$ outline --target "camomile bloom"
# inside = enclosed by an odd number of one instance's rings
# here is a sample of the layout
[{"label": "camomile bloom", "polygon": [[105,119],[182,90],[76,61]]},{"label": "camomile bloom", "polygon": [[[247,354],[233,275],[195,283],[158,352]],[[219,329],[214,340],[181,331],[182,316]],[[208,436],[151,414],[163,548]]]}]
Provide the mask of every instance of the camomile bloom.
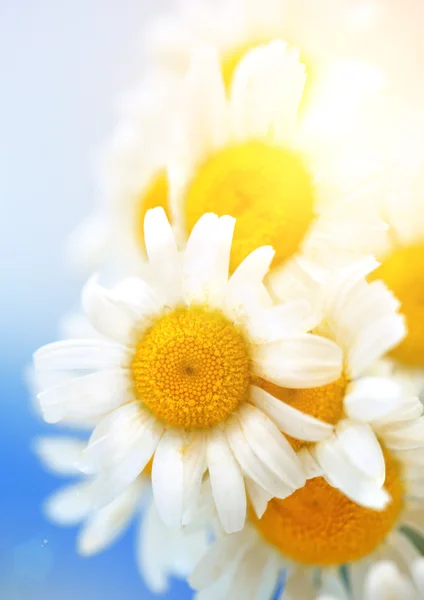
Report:
[{"label": "camomile bloom", "polygon": [[170,200],[173,222],[180,238],[185,239],[200,216],[210,211],[220,214],[229,214],[237,219],[231,256],[231,272],[256,246],[271,244],[276,251],[272,266],[273,274],[282,272],[291,259],[300,254],[306,259],[322,265],[355,260],[364,255],[377,238],[384,236],[387,226],[370,211],[356,209],[360,198],[363,206],[367,200],[383,191],[379,179],[365,182],[359,177],[360,169],[350,155],[349,143],[338,147],[338,155],[349,154],[349,169],[341,171],[342,160],[326,161],[324,146],[325,134],[317,139],[306,118],[297,118],[306,78],[305,69],[300,61],[298,52],[280,39],[250,50],[236,68],[231,87],[227,94],[217,52],[211,47],[203,47],[193,54],[191,66],[183,85],[179,123],[175,125],[179,151],[171,154],[168,166]]},{"label": "camomile bloom", "polygon": [[[284,569],[286,580],[285,590],[280,596],[286,600],[315,600],[323,587],[323,583],[328,577],[339,578],[340,585],[346,578],[358,595],[352,597],[360,599],[369,566],[380,560],[391,560],[404,572],[420,554],[404,532],[405,525],[419,534],[423,531],[424,519],[424,443],[422,432],[414,438],[412,431],[409,441],[398,432],[416,426],[417,415],[421,415],[422,409],[418,400],[413,404],[405,398],[394,408],[383,407],[384,417],[379,416],[378,435],[383,445],[386,468],[385,487],[391,499],[383,510],[370,510],[352,501],[316,470],[304,486],[285,499],[271,499],[262,517],[258,519],[253,510],[244,530],[235,534],[219,536],[197,565],[189,580],[192,586],[199,591],[197,598],[201,600],[225,600],[231,598],[244,598],[248,600],[272,600]],[[358,445],[358,454],[366,450]],[[383,596],[373,595],[380,600]]]},{"label": "camomile bloom", "polygon": [[[109,291],[91,279],[83,292],[83,306],[91,323],[105,339],[69,340],[48,345],[35,352],[35,365],[38,370],[66,372],[71,378],[62,385],[44,389],[38,396],[45,420],[53,423],[72,418],[102,417],[91,437],[81,461],[83,471],[95,474],[94,486],[97,506],[106,505],[128,487],[153,459],[152,478],[153,493],[159,514],[166,524],[178,526],[196,502],[205,472],[209,476],[215,505],[224,529],[229,532],[240,530],[244,525],[246,513],[246,487],[250,496],[286,497],[306,482],[301,461],[277,425],[283,419],[273,417],[256,405],[260,387],[267,383],[296,388],[319,386],[338,379],[342,368],[342,353],[335,342],[309,332],[316,324],[317,315],[309,302],[292,300],[274,305],[262,282],[275,253],[270,247],[259,248],[247,256],[228,278],[234,219],[206,213],[194,227],[184,251],[180,252],[163,209],[157,208],[146,213],[144,235],[149,265],[149,283],[139,278],[128,278]],[[285,419],[291,423],[292,431],[302,431],[307,438],[320,437],[328,425],[281,402]],[[231,446],[228,438],[233,431]]]},{"label": "camomile bloom", "polygon": [[93,509],[93,480],[89,477],[83,476],[78,468],[79,461],[86,445],[85,441],[67,436],[51,436],[38,439],[35,445],[35,450],[45,468],[54,474],[63,477],[78,477],[78,481],[62,487],[47,500],[44,507],[47,517],[53,522],[62,526],[70,526],[81,525],[77,540],[78,552],[83,556],[91,556],[100,552],[112,545],[124,533],[134,516],[139,515],[139,523],[136,542],[136,562],[141,575],[153,593],[162,593],[167,590],[169,576],[185,577],[193,567],[199,556],[206,548],[206,535],[201,531],[187,533],[184,529],[172,530],[166,527],[159,518],[152,499],[150,470],[148,465],[141,475],[116,498],[109,504],[98,510]]},{"label": "camomile bloom", "polygon": [[325,591],[317,596],[316,600],[421,600],[424,596],[424,558],[416,558],[410,566],[410,577],[409,570],[400,569],[398,565],[391,560],[380,561],[373,564],[367,573],[365,580],[353,581],[349,591],[340,581],[336,582],[331,581],[329,585],[325,586]]},{"label": "camomile bloom", "polygon": [[408,370],[410,375],[415,371],[417,376],[422,378],[424,370],[424,303],[423,299],[424,279],[424,162],[409,150],[405,150],[404,163],[399,164],[392,187],[392,193],[383,204],[382,213],[390,227],[386,243],[376,250],[381,266],[373,275],[385,281],[402,303],[402,311],[408,324],[408,335],[391,353],[391,357],[396,361],[398,366]]}]

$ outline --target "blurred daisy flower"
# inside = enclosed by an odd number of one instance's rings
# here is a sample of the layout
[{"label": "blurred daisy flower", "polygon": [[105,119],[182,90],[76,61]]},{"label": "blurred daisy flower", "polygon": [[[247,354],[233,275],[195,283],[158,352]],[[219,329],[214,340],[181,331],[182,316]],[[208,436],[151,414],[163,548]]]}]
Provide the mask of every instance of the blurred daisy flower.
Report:
[{"label": "blurred daisy flower", "polygon": [[[366,143],[357,147],[359,137],[352,113],[360,103],[358,69],[338,64],[337,76],[322,84],[322,90],[298,118],[298,112],[304,97],[306,74],[298,52],[280,39],[251,49],[238,63],[228,90],[218,52],[212,47],[202,47],[193,53],[187,74],[177,82],[164,77],[134,96],[103,161],[103,208],[73,236],[72,247],[88,267],[103,266],[115,260],[126,273],[141,274],[145,260],[143,223],[146,210],[161,205],[172,222],[180,245],[184,244],[195,222],[206,212],[231,215],[238,218],[232,257],[232,269],[252,249],[263,244],[272,244],[276,251],[273,267],[283,266],[295,253],[302,253],[315,262],[354,259],[368,250],[386,230],[385,224],[370,210],[357,211],[358,200],[364,208],[368,199],[382,193],[377,164],[365,159]],[[100,237],[103,250],[99,253],[90,249]],[[352,105],[344,119],[339,113],[348,103]],[[350,123],[350,135],[343,128],[343,123]],[[339,96],[336,89],[342,89],[347,98]]]},{"label": "blurred daisy flower", "polygon": [[[35,364],[38,370],[65,372],[70,380],[40,392],[38,397],[46,420],[53,423],[68,419],[103,417],[94,431],[81,460],[83,471],[97,474],[94,485],[97,504],[106,505],[136,479],[153,457],[152,478],[153,491],[158,512],[166,524],[177,527],[198,497],[204,472],[208,473],[218,514],[226,531],[238,531],[244,526],[246,512],[246,483],[249,493],[285,497],[306,483],[301,461],[272,418],[255,405],[262,381],[301,389],[322,385],[340,378],[343,353],[334,341],[309,333],[317,322],[317,315],[312,305],[302,299],[274,305],[262,282],[274,255],[272,248],[263,246],[247,256],[228,280],[234,218],[205,214],[193,229],[184,252],[178,251],[172,230],[163,210],[159,208],[146,213],[144,234],[150,270],[148,281],[129,277],[109,292],[92,279],[84,289],[83,304],[91,324],[103,335],[104,339],[70,340],[47,345],[35,353]],[[326,434],[328,425],[288,405],[284,405],[284,419],[307,436]],[[233,453],[228,440],[228,430],[238,426],[245,442]]]},{"label": "blurred daisy flower", "polygon": [[78,552],[84,556],[91,556],[102,551],[112,545],[125,532],[134,516],[139,514],[139,523],[135,548],[137,566],[145,582],[154,593],[164,593],[168,587],[168,578],[172,576],[185,577],[206,548],[206,534],[201,531],[187,533],[184,529],[172,530],[166,527],[159,518],[152,499],[151,486],[151,465],[147,466],[137,479],[109,504],[97,510],[93,508],[93,479],[82,475],[78,466],[87,442],[73,437],[63,435],[39,438],[35,444],[35,450],[45,468],[54,474],[63,477],[78,477],[79,481],[65,486],[53,494],[47,501],[44,508],[47,516],[54,523],[64,526],[72,526],[82,524],[77,540]]}]

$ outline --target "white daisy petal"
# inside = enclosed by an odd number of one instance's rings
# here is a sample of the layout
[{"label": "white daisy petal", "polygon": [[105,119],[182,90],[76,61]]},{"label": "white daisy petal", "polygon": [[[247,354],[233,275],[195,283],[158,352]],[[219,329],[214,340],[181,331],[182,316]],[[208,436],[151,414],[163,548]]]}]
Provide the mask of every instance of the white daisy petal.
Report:
[{"label": "white daisy petal", "polygon": [[258,458],[249,445],[246,439],[239,423],[235,418],[229,418],[226,424],[226,432],[231,449],[237,461],[240,465],[244,473],[273,496],[284,498],[290,495],[294,491],[295,487],[290,485],[283,480],[279,479],[275,473],[269,469],[267,465]]},{"label": "white daisy petal", "polygon": [[82,294],[82,302],[84,310],[92,325],[99,333],[118,342],[125,344],[130,340],[134,325],[134,317],[131,310],[121,302],[113,298],[112,294],[102,286],[97,283],[97,276],[93,276],[88,282],[84,288]]},{"label": "white daisy petal", "polygon": [[233,318],[244,317],[247,313],[271,307],[272,301],[270,296],[263,284],[263,280],[269,269],[275,252],[271,246],[264,246],[251,252],[235,270],[228,283],[226,294],[226,309]]},{"label": "white daisy petal", "polygon": [[219,225],[219,235],[220,239],[217,259],[215,292],[218,301],[222,302],[227,286],[228,282],[231,248],[236,220],[229,216],[224,216],[219,218],[218,227]]},{"label": "white daisy petal", "polygon": [[306,78],[304,68],[295,52],[288,51],[286,43],[280,40],[275,40],[270,43],[251,50],[243,57],[235,71],[230,94],[230,114],[232,133],[236,139],[244,139],[258,136],[263,137],[270,135],[281,143],[287,143],[293,136],[299,106]]},{"label": "white daisy petal", "polygon": [[305,473],[306,479],[311,479],[323,476],[323,470],[317,462],[314,457],[311,453],[308,448],[304,447],[298,452],[298,456],[302,466],[303,472]]},{"label": "white daisy petal", "polygon": [[138,486],[134,485],[127,489],[110,504],[92,514],[84,525],[78,536],[77,545],[79,553],[85,556],[90,556],[103,550],[109,546],[122,534],[129,523],[134,513],[139,496],[139,491]]},{"label": "white daisy petal", "polygon": [[60,436],[38,438],[35,442],[34,449],[44,466],[55,475],[67,476],[80,474],[78,467],[81,454],[86,445],[85,441],[70,437]]},{"label": "white daisy petal", "polygon": [[301,411],[276,398],[264,390],[255,386],[251,386],[251,402],[274,422],[281,431],[297,439],[308,441],[320,441],[330,436],[333,431],[333,426]]},{"label": "white daisy petal", "polygon": [[60,525],[74,525],[79,523],[86,518],[93,508],[92,482],[83,481],[79,483],[70,485],[60,489],[51,496],[48,499],[44,506],[44,511],[49,519]]},{"label": "white daisy petal", "polygon": [[349,351],[349,373],[352,378],[357,377],[370,365],[399,343],[405,337],[406,331],[405,318],[401,315],[388,315],[374,323],[360,333],[355,344]]},{"label": "white daisy petal", "polygon": [[340,347],[330,340],[313,334],[306,334],[259,347],[256,351],[253,360],[256,374],[282,387],[307,388],[321,386],[336,380],[340,377],[342,370],[342,353]]},{"label": "white daisy petal", "polygon": [[239,467],[231,451],[227,441],[223,433],[215,428],[209,432],[207,443],[207,461],[213,496],[221,523],[227,533],[232,533],[241,530],[245,522],[247,505],[246,500],[246,495],[243,476]]},{"label": "white daisy petal", "polygon": [[145,512],[138,528],[136,547],[136,560],[139,571],[142,577],[151,591],[156,594],[164,594],[168,589],[166,562],[167,557],[164,552],[167,547],[168,539],[164,539],[163,532],[164,525],[160,520],[153,502],[150,502]]},{"label": "white daisy petal", "polygon": [[219,224],[217,215],[209,213],[202,216],[194,227],[189,238],[184,254],[183,271],[183,292],[185,300],[189,303],[199,303],[208,302],[215,288],[219,245],[220,241],[219,236]]},{"label": "white daisy petal", "polygon": [[240,422],[243,433],[248,443],[258,458],[283,481],[296,488],[304,486],[305,481],[299,459],[288,441],[278,430],[274,423],[260,410],[256,407],[246,403],[239,411],[237,415]]},{"label": "white daisy petal", "polygon": [[145,281],[138,277],[127,277],[115,286],[110,292],[111,297],[115,300],[125,305],[134,317],[135,321],[139,322],[144,316],[149,317],[153,314],[157,313],[161,308],[160,301],[152,287]]},{"label": "white daisy petal", "polygon": [[302,334],[309,331],[317,325],[317,316],[309,302],[302,300],[295,300],[284,304],[278,305],[253,313],[252,317],[247,324],[250,336],[254,338],[259,343],[271,343],[285,338]]},{"label": "white daisy petal", "polygon": [[100,507],[109,503],[137,478],[144,469],[155,451],[163,433],[163,426],[152,418],[148,418],[139,410],[136,402],[122,407],[113,413],[108,419],[106,425],[101,427],[101,435],[93,435],[82,459],[82,467],[88,467],[87,470],[99,471],[94,485],[96,496],[96,505]]},{"label": "white daisy petal", "polygon": [[152,472],[152,484],[155,503],[159,514],[164,523],[169,527],[177,527],[181,525],[183,511],[184,489],[183,453],[184,453],[185,440],[181,433],[170,429],[165,432],[159,443],[154,456]]},{"label": "white daisy petal", "polygon": [[349,417],[362,421],[369,422],[375,421],[385,417],[402,405],[403,400],[402,389],[401,385],[395,380],[384,377],[364,377],[350,384],[345,396],[344,403],[344,407],[346,412]]},{"label": "white daisy petal", "polygon": [[247,492],[248,492],[249,499],[252,505],[256,515],[259,519],[262,517],[267,507],[268,502],[273,497],[265,490],[254,481],[247,477],[245,480]]},{"label": "white daisy petal", "polygon": [[144,237],[147,255],[150,267],[155,276],[155,281],[158,281],[159,285],[161,291],[166,292],[167,296],[170,294],[173,299],[178,297],[180,273],[181,269],[181,260],[173,232],[170,224],[162,207],[158,207],[147,211],[144,223]]},{"label": "white daisy petal", "polygon": [[246,547],[250,547],[254,541],[251,530],[247,528],[240,532],[230,536],[225,536],[217,540],[200,560],[193,571],[189,578],[190,585],[195,589],[204,589],[210,586],[224,574],[228,567],[229,563],[236,561],[242,549]]},{"label": "white daisy petal", "polygon": [[416,597],[412,586],[405,576],[400,573],[394,563],[386,562],[382,562],[373,565],[368,574],[365,580],[364,593],[364,600],[371,600],[378,599],[385,600],[415,600]]},{"label": "white daisy petal", "polygon": [[349,420],[343,420],[336,426],[336,434],[341,447],[350,461],[357,469],[368,477],[376,482],[378,486],[383,486],[386,476],[384,455],[379,442],[371,427],[365,423],[360,423]]},{"label": "white daisy petal", "polygon": [[373,481],[365,477],[353,466],[345,455],[336,440],[334,438],[317,444],[314,451],[316,458],[323,470],[326,478],[330,484],[339,489],[349,498],[353,501],[363,506],[377,510],[383,510],[390,501],[390,496],[386,491]]},{"label": "white daisy petal", "polygon": [[49,344],[39,349],[34,355],[34,364],[37,369],[58,370],[104,370],[128,366],[130,359],[130,352],[126,347],[119,344],[100,339],[96,339],[76,340],[72,339]]},{"label": "white daisy petal", "polygon": [[392,429],[385,428],[384,433],[384,442],[387,447],[392,450],[407,450],[422,447],[424,436],[424,419],[420,418],[410,423],[394,425]]},{"label": "white daisy petal", "polygon": [[[192,509],[197,505],[201,489],[202,481],[206,468],[206,434],[203,432],[193,432],[189,437],[187,444],[185,447],[183,458],[184,466],[184,500],[183,504],[185,513],[189,514]],[[183,525],[185,520],[186,514],[183,514]]]},{"label": "white daisy petal", "polygon": [[79,377],[74,378],[40,393],[38,399],[46,422],[55,423],[67,418],[88,418],[102,414],[117,407],[130,399],[130,383],[127,372],[121,369],[102,371]]}]

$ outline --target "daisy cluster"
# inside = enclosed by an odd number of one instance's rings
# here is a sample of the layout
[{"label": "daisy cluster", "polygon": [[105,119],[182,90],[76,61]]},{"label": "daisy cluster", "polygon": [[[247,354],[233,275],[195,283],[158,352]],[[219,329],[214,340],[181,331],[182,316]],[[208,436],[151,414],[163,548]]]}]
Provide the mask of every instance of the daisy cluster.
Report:
[{"label": "daisy cluster", "polygon": [[416,156],[402,160],[371,137],[370,106],[379,106],[379,79],[370,65],[325,61],[318,42],[296,48],[306,36],[287,26],[286,4],[278,0],[183,0],[146,30],[147,69],[139,86],[122,101],[118,126],[101,157],[99,209],[72,234],[71,253],[89,279],[82,291],[82,312],[66,317],[64,340],[41,347],[34,355],[34,384],[43,418],[49,423],[90,432],[84,437],[64,433],[37,440],[36,451],[48,470],[77,479],[46,500],[47,516],[62,525],[80,524],[78,552],[90,556],[115,542],[137,512],[141,516],[135,556],[142,576],[154,593],[166,592],[169,576],[187,577],[199,600],[417,600],[424,597],[424,452],[424,419],[421,398],[424,377],[424,169]]}]

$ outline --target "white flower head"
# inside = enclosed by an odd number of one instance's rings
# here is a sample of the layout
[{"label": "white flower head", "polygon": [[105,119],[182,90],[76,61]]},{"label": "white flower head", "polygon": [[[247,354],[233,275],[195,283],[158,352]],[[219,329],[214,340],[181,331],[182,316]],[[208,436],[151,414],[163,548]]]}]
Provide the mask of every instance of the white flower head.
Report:
[{"label": "white flower head", "polygon": [[274,255],[271,247],[261,247],[249,254],[228,279],[234,218],[205,214],[193,229],[184,252],[180,252],[163,210],[158,208],[147,212],[144,232],[149,263],[149,282],[136,278],[126,279],[109,292],[92,278],[83,292],[83,304],[91,324],[105,337],[101,339],[69,340],[48,345],[35,352],[35,366],[42,371],[61,371],[72,375],[63,385],[48,387],[38,395],[46,421],[57,422],[71,418],[102,417],[83,454],[81,469],[94,474],[97,504],[106,505],[135,481],[153,456],[152,483],[156,505],[161,518],[169,525],[179,525],[197,500],[204,474],[208,474],[219,517],[227,532],[238,531],[243,527],[246,515],[246,486],[250,495],[266,500],[273,496],[286,497],[306,482],[300,460],[276,423],[286,420],[305,438],[317,441],[328,435],[328,425],[283,403],[276,419],[260,408],[258,400],[267,381],[279,386],[302,388],[323,385],[338,378],[342,369],[340,348],[331,340],[309,333],[316,324],[317,316],[310,303],[303,300],[274,305],[262,282]]}]

